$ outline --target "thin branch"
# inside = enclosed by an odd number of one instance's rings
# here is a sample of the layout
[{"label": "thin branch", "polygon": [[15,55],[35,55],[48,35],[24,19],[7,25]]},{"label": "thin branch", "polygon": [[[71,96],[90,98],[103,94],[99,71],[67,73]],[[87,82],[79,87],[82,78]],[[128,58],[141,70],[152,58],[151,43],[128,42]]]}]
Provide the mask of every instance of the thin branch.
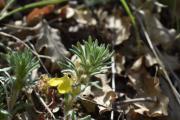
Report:
[{"label": "thin branch", "polygon": [[44,106],[47,110],[54,120],[56,119],[54,115],[49,108],[47,104],[46,106],[46,104],[42,98],[39,94],[39,92],[38,94],[35,90],[36,97],[37,96],[40,101]]},{"label": "thin branch", "polygon": [[42,58],[47,58],[45,59],[49,58],[51,61],[51,56],[50,58],[47,56],[40,55],[36,52],[36,50],[33,45],[30,44],[33,49],[33,51],[35,51],[38,55],[39,56],[37,56],[42,66],[46,72],[47,73],[50,75],[47,69],[44,65],[41,59],[40,60],[40,56]]},{"label": "thin branch", "polygon": [[[116,88],[115,81],[115,75],[116,71],[115,64],[115,58],[114,54],[111,58],[111,62],[112,62],[111,66],[112,76],[112,89],[114,92]],[[114,118],[114,112],[112,110],[111,115],[111,120],[115,119]]]},{"label": "thin branch", "polygon": [[[145,98],[139,98],[131,99],[117,102],[119,103],[115,105],[130,104],[131,104],[139,102],[155,102],[157,101],[149,97]],[[92,101],[82,97],[78,96],[77,98],[84,101],[88,101],[89,102],[97,105],[103,107],[112,111],[123,111],[116,108],[108,107],[104,105],[96,103],[97,102]]]},{"label": "thin branch", "polygon": [[157,101],[149,97],[145,98],[140,98],[130,99],[118,102],[119,105],[126,104],[130,104],[140,102],[155,102]]}]

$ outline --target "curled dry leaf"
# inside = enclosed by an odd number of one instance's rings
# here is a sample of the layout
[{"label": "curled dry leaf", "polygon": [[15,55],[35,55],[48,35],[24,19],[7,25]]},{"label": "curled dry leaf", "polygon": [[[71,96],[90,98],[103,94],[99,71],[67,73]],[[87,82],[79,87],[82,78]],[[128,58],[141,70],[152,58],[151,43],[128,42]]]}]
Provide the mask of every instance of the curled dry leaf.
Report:
[{"label": "curled dry leaf", "polygon": [[115,32],[117,36],[116,40],[115,38],[115,43],[116,45],[120,44],[124,41],[128,39],[130,35],[130,26],[132,25],[128,24],[124,24],[127,23],[128,23],[126,19],[126,22],[124,22],[125,20],[123,22],[123,18],[120,17],[110,16],[107,18],[106,28],[110,29],[115,30]]},{"label": "curled dry leaf", "polygon": [[103,84],[102,89],[96,88],[98,87],[91,86],[87,87],[83,93],[81,93],[81,96],[87,99],[92,101],[93,103],[94,101],[94,105],[91,105],[93,104],[87,101],[83,103],[85,104],[82,106],[89,106],[89,105],[92,107],[85,107],[89,110],[87,111],[95,112],[95,107],[98,106],[99,110],[99,112],[104,112],[111,109],[112,105],[112,103],[116,100],[117,96],[116,94],[109,85],[105,84],[104,83],[106,82],[102,83]]},{"label": "curled dry leaf", "polygon": [[97,11],[97,15],[99,18],[101,22],[105,24],[105,29],[110,30],[116,32],[114,33],[115,37],[114,35],[115,39],[115,42],[114,40],[115,45],[119,45],[120,44],[129,38],[130,34],[130,26],[131,28],[130,19],[127,17],[125,17],[121,16],[121,13],[114,9],[111,11],[113,11],[113,15],[109,15],[106,10],[105,12],[104,10],[101,9]]},{"label": "curled dry leaf", "polygon": [[5,4],[5,0],[0,0],[0,9],[4,8]]},{"label": "curled dry leaf", "polygon": [[34,24],[38,23],[42,18],[42,17],[51,13],[54,11],[54,5],[48,5],[42,8],[35,8],[27,15],[26,19],[27,23],[31,25]]},{"label": "curled dry leaf", "polygon": [[45,55],[50,56],[53,63],[54,62],[57,60],[61,60],[63,56],[68,56],[70,54],[66,49],[61,40],[61,38],[59,34],[59,31],[58,30],[53,28],[49,26],[47,22],[44,19],[42,22],[38,24],[39,28],[40,28],[39,31],[37,42],[35,46],[38,52],[43,51],[41,50],[45,49]]},{"label": "curled dry leaf", "polygon": [[141,103],[137,103],[133,104],[136,106],[135,112],[139,112],[137,113],[142,114],[146,113],[149,117],[166,116],[169,114],[167,112],[169,99],[164,95],[163,95],[159,85],[159,78],[156,76],[151,76],[149,72],[148,74],[147,68],[146,64],[148,63],[147,60],[146,56],[139,58],[134,64],[131,69],[129,73],[129,77],[131,81],[132,86],[136,89],[137,93],[136,97],[150,97],[156,100],[157,101],[149,103],[147,102]]},{"label": "curled dry leaf", "polygon": [[100,95],[96,94],[94,100],[95,101],[97,101],[95,102],[101,105],[103,105],[106,107],[98,106],[99,108],[99,112],[104,112],[111,109],[108,108],[112,107],[112,103],[116,100],[117,96],[115,92],[111,89],[109,85],[104,85],[102,88],[102,93],[104,94]]},{"label": "curled dry leaf", "polygon": [[[130,110],[127,115],[127,117],[126,115],[127,120],[168,120],[168,117],[166,116],[150,117],[149,117],[134,111],[135,110]],[[146,109],[145,107],[144,109]],[[142,107],[142,109],[143,109],[143,108]]]},{"label": "curled dry leaf", "polygon": [[57,11],[60,15],[61,18],[64,19],[68,19],[74,16],[75,14],[75,9],[74,9],[68,5],[65,6],[61,8]]},{"label": "curled dry leaf", "polygon": [[94,96],[92,95],[91,88],[89,85],[80,95],[82,99],[81,98],[81,102],[86,111],[86,112],[90,113],[94,113],[96,110],[96,105],[94,99],[93,101]]},{"label": "curled dry leaf", "polygon": [[115,58],[116,66],[116,71],[118,74],[122,74],[120,73],[123,72],[125,69],[125,65],[124,67],[125,63],[125,56],[124,56],[120,54],[116,54]]},{"label": "curled dry leaf", "polygon": [[97,25],[97,22],[93,16],[92,13],[87,10],[76,10],[75,18],[77,22],[81,25],[91,25],[89,26],[93,25]]},{"label": "curled dry leaf", "polygon": [[175,40],[175,33],[176,33],[175,29],[168,29],[163,26],[161,22],[157,19],[156,15],[152,13],[148,10],[144,11],[141,11],[142,14],[144,19],[145,25],[147,29],[147,31],[154,45],[160,45],[158,44],[162,45],[162,47],[166,50],[170,49],[171,47],[172,49],[172,46]]}]

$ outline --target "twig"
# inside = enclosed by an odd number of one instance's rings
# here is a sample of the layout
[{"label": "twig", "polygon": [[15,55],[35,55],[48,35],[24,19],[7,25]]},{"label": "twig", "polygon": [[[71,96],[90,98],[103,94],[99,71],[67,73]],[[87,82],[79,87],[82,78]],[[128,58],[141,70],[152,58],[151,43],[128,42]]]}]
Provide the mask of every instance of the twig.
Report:
[{"label": "twig", "polygon": [[[111,62],[112,62],[111,66],[112,76],[112,89],[114,92],[116,88],[115,83],[115,75],[116,71],[115,66],[115,58],[114,54],[111,58]],[[115,119],[114,118],[114,111],[112,111],[111,114],[111,120]],[[114,46],[114,45],[113,44],[113,46]]]},{"label": "twig", "polygon": [[115,83],[115,76],[116,72],[115,63],[115,56],[112,56],[111,60],[112,64],[111,66],[112,76],[112,88],[114,92],[116,88]]},{"label": "twig", "polygon": [[[139,102],[155,102],[157,101],[149,97],[145,98],[138,98],[126,100],[118,102],[119,103],[115,105],[130,104],[131,104]],[[79,96],[77,98],[84,101],[88,101],[89,102],[97,105],[103,107],[112,111],[122,111],[116,108],[108,107],[101,104],[99,104],[95,102]]]},{"label": "twig", "polygon": [[42,98],[39,94],[39,92],[38,94],[35,90],[36,97],[37,96],[40,101],[44,106],[47,110],[54,120],[56,119],[54,115],[49,108],[47,104],[46,106],[46,104]]},{"label": "twig", "polygon": [[138,102],[155,102],[157,101],[149,97],[145,98],[140,98],[130,99],[122,101],[121,100],[118,104],[120,105],[125,104],[130,104]]},{"label": "twig", "polygon": [[22,43],[26,48],[30,49],[33,54],[37,56],[40,56],[38,54],[31,49],[28,45],[18,38],[10,34],[4,32],[0,32],[0,35],[8,37],[13,39],[17,41],[18,42]]},{"label": "twig", "polygon": [[16,25],[7,24],[3,24],[7,27],[17,29],[26,30],[30,30],[31,31],[39,29],[37,28],[39,27],[34,26],[36,27],[29,27]]},{"label": "twig", "polygon": [[[39,53],[37,57],[39,57],[39,58],[38,58],[42,66],[46,72],[47,73],[50,75],[47,69],[44,65],[40,58],[40,56],[42,58],[47,58],[45,59],[49,58],[51,61],[51,56],[50,58],[47,56],[39,55]],[[34,51],[36,51],[34,47],[34,46],[30,44]],[[36,52],[36,53],[37,53],[38,52]]]}]

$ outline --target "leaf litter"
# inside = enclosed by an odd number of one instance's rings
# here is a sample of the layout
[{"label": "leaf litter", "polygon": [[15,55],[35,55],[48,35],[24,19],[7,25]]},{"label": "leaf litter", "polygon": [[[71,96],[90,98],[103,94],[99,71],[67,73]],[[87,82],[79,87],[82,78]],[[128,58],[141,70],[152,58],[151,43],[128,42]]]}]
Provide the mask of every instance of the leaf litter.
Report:
[{"label": "leaf litter", "polygon": [[[63,59],[65,55],[71,59],[73,57],[68,50],[74,44],[78,41],[86,40],[90,34],[93,38],[97,38],[99,43],[110,43],[115,52],[115,65],[116,73],[114,73],[109,69],[106,74],[94,76],[89,80],[93,83],[84,90],[73,103],[74,104],[72,110],[75,110],[76,114],[74,117],[81,118],[90,115],[95,119],[104,119],[102,118],[110,119],[113,110],[114,118],[115,119],[139,120],[137,119],[152,120],[156,119],[161,120],[174,120],[180,117],[175,110],[179,110],[179,105],[171,95],[174,94],[170,91],[166,92],[164,89],[169,89],[162,79],[163,73],[162,71],[163,67],[159,65],[157,58],[153,56],[152,52],[150,51],[143,35],[141,37],[141,48],[136,43],[136,37],[129,16],[124,14],[123,7],[113,1],[106,4],[100,2],[92,4],[86,2],[82,4],[77,1],[74,5],[71,3],[66,3],[66,5],[49,5],[29,11],[29,14],[26,14],[26,20],[20,19],[19,21],[23,24],[16,25],[15,22],[17,22],[16,17],[11,17],[14,19],[7,19],[6,24],[9,24],[3,28],[2,31],[20,38],[25,44],[29,45],[31,49],[36,51],[40,55],[46,56],[51,59],[47,64],[43,59],[43,63],[47,69],[51,69],[51,76],[62,76],[59,68],[57,73],[57,71],[48,67],[57,67],[56,62]],[[152,41],[153,46],[158,50],[165,67],[168,71],[168,74],[173,76],[179,69],[179,53],[174,54],[172,50],[177,49],[172,47],[177,41],[175,37],[177,30],[168,28],[160,21],[161,12],[153,13],[151,8],[156,4],[153,2],[136,2],[132,2],[132,10],[136,9],[140,13],[143,24],[146,28],[148,34]],[[63,100],[64,96],[58,94],[56,89],[52,88],[52,89],[47,88],[46,81],[36,78],[39,82],[35,82],[34,86],[29,86],[42,96],[45,102],[56,117],[60,119],[64,116]],[[0,47],[1,53],[5,53],[4,47],[8,46],[10,50],[14,50],[14,44],[17,50],[22,50],[25,46],[16,43],[12,38],[8,38],[1,35]],[[42,112],[33,117],[37,119],[49,119],[52,117],[46,112]],[[114,90],[111,85],[112,74],[115,74],[116,89]],[[171,83],[174,83],[176,88],[178,88],[179,84],[176,79],[172,79]],[[40,68],[37,72],[38,78],[43,73]],[[4,60],[0,60],[0,66],[3,66]],[[169,110],[173,109],[173,105],[178,108],[174,108],[174,113]],[[38,96],[31,93],[33,99]],[[32,101],[40,101],[40,99],[35,99]],[[98,6],[98,4],[105,4],[102,6]],[[31,111],[29,112],[37,113],[37,111]],[[142,33],[140,26],[138,26],[141,33]],[[22,118],[25,114],[24,114],[19,116]],[[94,7],[86,6],[87,4]],[[37,104],[33,105],[38,108]],[[4,4],[3,0],[0,4]],[[164,10],[168,8],[160,8]],[[17,114],[14,118],[18,118]]]}]

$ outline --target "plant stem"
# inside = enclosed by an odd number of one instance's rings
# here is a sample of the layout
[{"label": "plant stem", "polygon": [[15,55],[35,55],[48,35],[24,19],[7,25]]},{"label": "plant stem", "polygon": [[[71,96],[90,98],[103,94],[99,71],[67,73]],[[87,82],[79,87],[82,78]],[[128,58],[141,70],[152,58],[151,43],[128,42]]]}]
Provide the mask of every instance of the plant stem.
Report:
[{"label": "plant stem", "polygon": [[1,16],[4,15],[7,10],[15,1],[16,0],[10,0],[7,4],[2,10],[0,13]]},{"label": "plant stem", "polygon": [[29,4],[26,5],[22,7],[20,7],[11,11],[4,15],[0,16],[0,20],[2,20],[7,17],[13,15],[15,13],[23,11],[28,9],[42,6],[52,4],[56,4],[61,3],[66,1],[68,0],[50,0],[46,1],[42,1]]},{"label": "plant stem", "polygon": [[126,0],[120,0],[126,11],[129,16],[134,27],[136,26],[135,18],[129,8],[127,4]]},{"label": "plant stem", "polygon": [[11,113],[14,107],[18,96],[20,91],[18,88],[17,90],[15,86],[13,86],[12,89],[10,97],[9,106],[9,112]]},{"label": "plant stem", "polygon": [[120,1],[124,7],[125,9],[125,10],[130,18],[132,23],[135,30],[135,34],[137,42],[137,48],[139,48],[140,50],[141,45],[140,41],[140,37],[138,31],[139,31],[138,27],[136,23],[135,17],[132,13],[126,1],[127,0],[120,0]]}]

